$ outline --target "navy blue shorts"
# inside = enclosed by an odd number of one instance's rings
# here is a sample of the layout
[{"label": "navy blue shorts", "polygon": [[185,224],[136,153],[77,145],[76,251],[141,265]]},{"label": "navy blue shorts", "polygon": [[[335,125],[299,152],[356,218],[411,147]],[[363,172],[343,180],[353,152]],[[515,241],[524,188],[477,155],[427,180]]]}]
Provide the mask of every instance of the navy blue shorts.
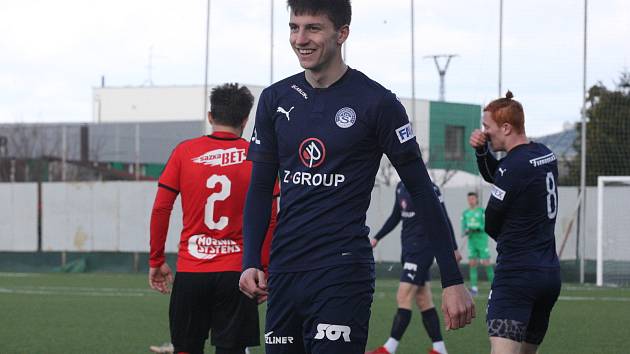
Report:
[{"label": "navy blue shorts", "polygon": [[490,337],[501,337],[520,342],[525,342],[538,345],[542,342],[548,328],[551,312],[560,292],[561,282],[559,269],[548,269],[546,270],[511,270],[497,271],[490,292],[487,310],[487,329]]},{"label": "navy blue shorts", "polygon": [[269,290],[267,309],[265,337],[266,354],[330,354],[334,353],[355,354],[364,354],[368,333],[368,329],[374,290],[375,277],[374,264],[348,264],[306,271],[290,273],[274,273],[270,275],[268,284]]},{"label": "navy blue shorts", "polygon": [[434,260],[434,254],[428,247],[420,250],[415,250],[411,252],[407,250],[403,246],[403,250],[401,260],[403,268],[401,273],[400,282],[410,283],[419,286],[424,286],[425,282],[430,281],[430,268]]}]

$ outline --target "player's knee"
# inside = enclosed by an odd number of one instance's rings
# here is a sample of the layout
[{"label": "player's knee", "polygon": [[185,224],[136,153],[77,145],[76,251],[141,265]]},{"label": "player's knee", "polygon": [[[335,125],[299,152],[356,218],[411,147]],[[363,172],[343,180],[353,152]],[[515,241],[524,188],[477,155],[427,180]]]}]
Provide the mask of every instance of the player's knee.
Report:
[{"label": "player's knee", "polygon": [[431,295],[425,296],[427,295],[423,295],[416,298],[417,302],[417,305],[421,311],[425,311],[434,307],[435,307],[433,302],[432,299]]},{"label": "player's knee", "polygon": [[413,301],[415,294],[415,288],[409,284],[405,283],[401,283],[398,290],[397,295],[397,299],[398,307],[407,309],[411,309]]}]

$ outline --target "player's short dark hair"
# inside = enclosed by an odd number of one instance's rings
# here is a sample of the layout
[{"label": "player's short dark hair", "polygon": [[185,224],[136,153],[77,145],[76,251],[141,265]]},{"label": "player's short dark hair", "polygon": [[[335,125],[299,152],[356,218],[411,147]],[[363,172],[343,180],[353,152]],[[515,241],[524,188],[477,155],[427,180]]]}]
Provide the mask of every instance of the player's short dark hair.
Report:
[{"label": "player's short dark hair", "polygon": [[345,25],[350,25],[352,12],[350,0],[288,0],[287,5],[295,15],[318,15],[323,14],[329,17],[336,29],[338,29]]},{"label": "player's short dark hair", "polygon": [[470,192],[468,192],[467,196],[473,196],[478,197],[478,194],[476,192],[472,191]]},{"label": "player's short dark hair", "polygon": [[253,106],[254,98],[249,89],[245,86],[241,86],[237,83],[227,83],[213,88],[210,95],[210,111],[215,122],[221,125],[233,127],[240,127],[249,114]]},{"label": "player's short dark hair", "polygon": [[521,103],[513,99],[514,96],[512,92],[508,90],[505,98],[496,99],[488,104],[483,111],[492,113],[493,120],[500,126],[505,123],[512,125],[517,133],[524,133],[524,111]]}]

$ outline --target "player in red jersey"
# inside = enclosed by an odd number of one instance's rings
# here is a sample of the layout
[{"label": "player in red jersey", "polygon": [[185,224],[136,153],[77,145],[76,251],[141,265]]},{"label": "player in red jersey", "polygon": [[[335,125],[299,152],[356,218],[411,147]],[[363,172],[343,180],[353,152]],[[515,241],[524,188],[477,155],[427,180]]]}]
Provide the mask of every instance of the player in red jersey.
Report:
[{"label": "player in red jersey", "polygon": [[[165,261],[164,250],[171,210],[177,195],[181,194],[183,225],[179,246],[177,269],[170,301],[169,315],[171,338],[175,353],[202,353],[206,339],[211,330],[211,344],[216,347],[216,354],[243,354],[246,347],[259,345],[259,321],[256,301],[248,298],[239,291],[238,285],[242,263],[243,246],[242,229],[243,212],[247,188],[250,182],[251,162],[246,160],[249,143],[240,137],[247,122],[254,98],[246,87],[235,84],[226,84],[213,89],[210,96],[211,108],[208,118],[213,128],[213,134],[184,141],[174,149],[159,180],[158,189],[151,216],[151,241],[149,281],[151,288],[163,293],[169,293],[169,284],[173,277],[171,270]],[[276,222],[272,216],[268,237]]]}]

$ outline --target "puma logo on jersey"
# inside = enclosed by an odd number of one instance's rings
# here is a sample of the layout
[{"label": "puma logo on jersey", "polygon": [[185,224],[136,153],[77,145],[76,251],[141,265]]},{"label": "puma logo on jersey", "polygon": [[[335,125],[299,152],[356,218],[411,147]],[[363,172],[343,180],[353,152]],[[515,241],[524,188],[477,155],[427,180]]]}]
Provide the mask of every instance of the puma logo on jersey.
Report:
[{"label": "puma logo on jersey", "polygon": [[290,121],[290,113],[294,108],[294,106],[293,106],[287,111],[282,107],[278,107],[277,109],[277,113],[281,113],[285,115],[286,116],[288,121]]},{"label": "puma logo on jersey", "polygon": [[504,169],[500,168],[498,169],[501,174],[502,177],[504,174],[507,170],[508,169]]}]

